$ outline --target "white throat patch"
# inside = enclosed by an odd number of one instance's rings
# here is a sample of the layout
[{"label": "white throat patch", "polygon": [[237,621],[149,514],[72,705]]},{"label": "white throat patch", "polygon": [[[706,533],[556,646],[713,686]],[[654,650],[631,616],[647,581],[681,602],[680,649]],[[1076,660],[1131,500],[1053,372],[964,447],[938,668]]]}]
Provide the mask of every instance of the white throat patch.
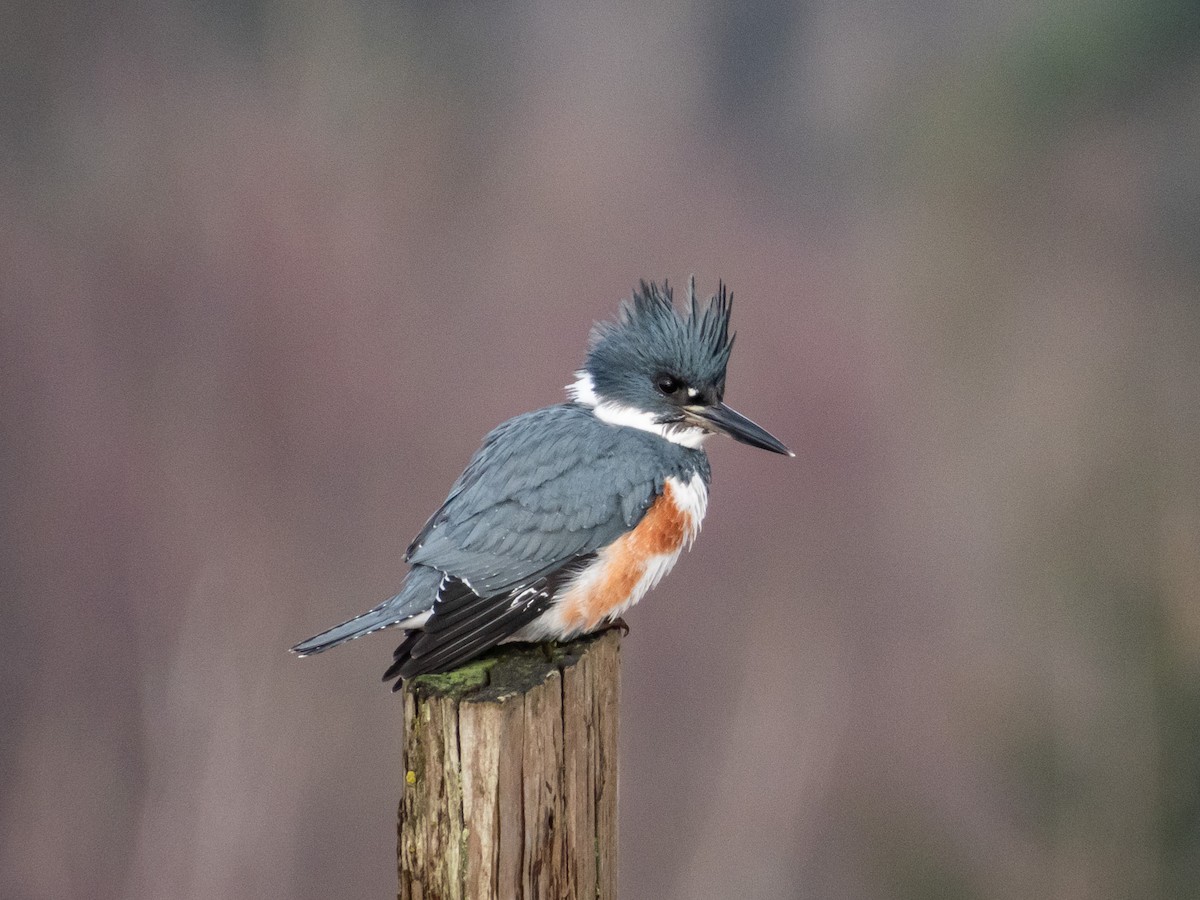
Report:
[{"label": "white throat patch", "polygon": [[567,394],[572,401],[591,408],[598,419],[611,425],[629,427],[653,433],[676,444],[693,449],[699,449],[710,433],[698,427],[680,428],[657,422],[653,414],[631,406],[600,399],[596,392],[592,377],[585,369],[576,373],[577,380],[566,387]]}]

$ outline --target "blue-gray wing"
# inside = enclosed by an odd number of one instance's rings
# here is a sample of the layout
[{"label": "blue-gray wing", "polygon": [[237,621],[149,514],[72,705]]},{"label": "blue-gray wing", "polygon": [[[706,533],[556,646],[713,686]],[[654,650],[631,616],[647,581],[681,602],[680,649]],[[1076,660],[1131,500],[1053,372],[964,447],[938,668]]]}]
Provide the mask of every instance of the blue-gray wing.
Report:
[{"label": "blue-gray wing", "polygon": [[490,434],[446,499],[407,550],[407,562],[432,567],[462,580],[479,596],[490,596],[518,587],[579,557],[595,552],[635,526],[662,490],[664,480],[681,464],[671,449],[658,451],[654,444],[667,444],[657,437],[600,423],[587,410],[565,403],[520,416],[501,425]]}]

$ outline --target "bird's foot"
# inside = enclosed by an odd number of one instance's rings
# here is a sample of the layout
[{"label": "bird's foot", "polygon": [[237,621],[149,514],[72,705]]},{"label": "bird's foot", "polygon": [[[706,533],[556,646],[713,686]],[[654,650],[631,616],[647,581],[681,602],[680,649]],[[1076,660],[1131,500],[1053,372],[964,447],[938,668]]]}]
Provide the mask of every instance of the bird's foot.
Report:
[{"label": "bird's foot", "polygon": [[617,619],[613,620],[609,627],[620,629],[623,637],[628,636],[630,629],[623,617],[618,617]]}]

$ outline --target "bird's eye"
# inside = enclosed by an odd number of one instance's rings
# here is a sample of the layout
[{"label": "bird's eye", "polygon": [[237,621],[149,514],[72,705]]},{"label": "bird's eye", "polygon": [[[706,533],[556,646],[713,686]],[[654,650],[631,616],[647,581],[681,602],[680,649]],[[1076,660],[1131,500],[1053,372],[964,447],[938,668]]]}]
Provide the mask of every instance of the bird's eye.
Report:
[{"label": "bird's eye", "polygon": [[659,375],[656,381],[656,387],[663,395],[672,395],[679,391],[683,386],[681,381],[672,375]]}]

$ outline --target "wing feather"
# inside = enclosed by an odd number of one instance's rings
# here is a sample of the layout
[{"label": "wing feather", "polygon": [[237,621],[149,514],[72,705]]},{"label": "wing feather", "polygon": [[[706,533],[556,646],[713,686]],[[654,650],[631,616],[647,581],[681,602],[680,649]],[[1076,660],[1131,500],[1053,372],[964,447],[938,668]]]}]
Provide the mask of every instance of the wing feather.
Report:
[{"label": "wing feather", "polygon": [[408,562],[429,566],[462,578],[482,597],[500,593],[527,582],[534,574],[600,549],[636,525],[662,489],[663,481],[672,472],[650,442],[662,439],[601,423],[580,407],[567,404],[518,417],[497,428],[487,439],[445,501],[409,547]]},{"label": "wing feather", "polygon": [[550,573],[540,575],[530,583],[505,593],[487,597],[478,596],[460,580],[449,576],[444,578],[431,615],[421,631],[411,633],[396,651],[393,663],[382,678],[386,681],[445,671],[457,667],[513,635],[548,609],[559,586],[577,572],[591,557],[573,560]]}]

